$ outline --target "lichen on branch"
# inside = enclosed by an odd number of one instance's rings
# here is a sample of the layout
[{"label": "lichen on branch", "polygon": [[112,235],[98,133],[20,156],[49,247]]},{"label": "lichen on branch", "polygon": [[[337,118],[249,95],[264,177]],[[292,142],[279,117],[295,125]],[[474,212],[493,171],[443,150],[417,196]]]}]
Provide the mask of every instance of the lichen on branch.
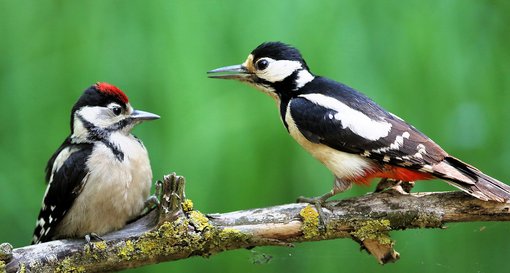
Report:
[{"label": "lichen on branch", "polygon": [[104,272],[108,272],[162,262],[183,259],[193,256],[209,256],[222,251],[260,246],[292,246],[295,242],[314,241],[341,238],[350,238],[358,243],[380,263],[394,262],[400,257],[388,233],[392,231],[414,228],[441,228],[446,222],[489,221],[510,221],[510,204],[480,201],[461,192],[429,193],[402,195],[391,191],[366,195],[345,200],[328,202],[322,212],[325,217],[325,229],[319,229],[319,215],[315,208],[307,204],[292,204],[217,214],[204,214],[195,209],[193,202],[185,197],[184,191],[185,181],[183,177],[172,174],[164,177],[163,181],[157,183],[157,192],[160,202],[159,206],[123,229],[104,236],[104,240],[87,244],[82,240],[62,240],[14,249],[5,243],[0,245],[0,272]]}]

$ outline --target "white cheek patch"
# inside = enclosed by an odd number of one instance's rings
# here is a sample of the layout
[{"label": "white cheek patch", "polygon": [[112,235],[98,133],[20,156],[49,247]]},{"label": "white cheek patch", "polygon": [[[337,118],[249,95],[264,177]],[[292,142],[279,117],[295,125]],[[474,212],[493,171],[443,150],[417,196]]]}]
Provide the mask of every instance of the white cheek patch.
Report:
[{"label": "white cheek patch", "polygon": [[83,124],[83,123],[78,117],[77,119],[76,114],[74,118],[73,134],[73,138],[84,139],[86,139],[88,134],[88,131]]},{"label": "white cheek patch", "polygon": [[307,94],[299,96],[321,106],[338,112],[332,117],[341,122],[343,128],[349,128],[354,133],[368,140],[374,141],[387,136],[392,128],[392,124],[384,121],[370,119],[371,118],[359,111],[354,109],[339,101],[321,94]]},{"label": "white cheek patch", "polygon": [[87,121],[91,122],[96,120],[98,116],[98,115],[101,111],[101,108],[96,106],[86,106],[81,108],[75,113],[78,114],[82,117]]},{"label": "white cheek patch", "polygon": [[[78,110],[75,115],[80,115],[83,119],[92,124],[96,127],[103,128],[108,127],[116,123],[124,118],[123,115],[115,116],[109,113],[107,108],[98,106],[85,106]],[[78,123],[75,122],[75,131],[77,126],[82,122]],[[79,120],[78,118],[74,121]]]},{"label": "white cheek patch", "polygon": [[268,67],[262,71],[257,71],[256,74],[258,77],[272,83],[279,82],[283,80],[289,76],[297,70],[302,68],[302,64],[298,61],[282,60],[276,60],[269,58],[263,58],[269,62]]}]

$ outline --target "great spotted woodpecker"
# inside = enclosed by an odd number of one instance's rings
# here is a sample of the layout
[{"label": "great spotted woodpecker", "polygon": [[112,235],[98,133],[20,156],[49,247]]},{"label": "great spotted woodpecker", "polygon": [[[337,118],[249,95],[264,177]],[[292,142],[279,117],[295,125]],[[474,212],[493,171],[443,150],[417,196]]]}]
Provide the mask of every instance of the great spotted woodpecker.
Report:
[{"label": "great spotted woodpecker", "polygon": [[278,105],[282,121],[292,137],[336,176],[333,189],[324,195],[306,200],[310,202],[322,204],[330,197],[351,187],[352,183],[368,184],[372,178],[390,179],[394,181],[412,181],[439,178],[481,200],[492,200],[500,202],[510,202],[510,186],[486,175],[477,169],[448,154],[438,145],[424,134],[395,115],[385,110],[366,96],[343,84],[311,73],[305,61],[298,50],[288,45],[278,42],[270,42],[262,44],[252,51],[243,64],[224,67],[208,71],[211,78],[232,79],[248,83],[274,98]]},{"label": "great spotted woodpecker", "polygon": [[76,238],[94,234],[101,235],[122,228],[127,222],[140,214],[149,195],[152,181],[152,173],[148,155],[143,143],[130,133],[134,126],[145,120],[159,119],[158,115],[133,109],[128,101],[128,97],[118,88],[107,83],[98,83],[86,89],[73,107],[71,113],[71,133],[53,155],[47,164],[46,171],[46,180],[48,184],[34,232],[32,244],[63,238]]}]

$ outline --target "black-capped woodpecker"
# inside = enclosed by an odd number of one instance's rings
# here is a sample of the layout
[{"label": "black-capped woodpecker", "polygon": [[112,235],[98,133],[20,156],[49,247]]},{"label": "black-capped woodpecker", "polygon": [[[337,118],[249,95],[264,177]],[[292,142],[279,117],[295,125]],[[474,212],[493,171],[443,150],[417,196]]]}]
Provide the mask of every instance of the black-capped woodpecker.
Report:
[{"label": "black-capped woodpecker", "polygon": [[86,89],[73,107],[71,113],[71,133],[48,161],[46,169],[46,180],[48,184],[34,232],[32,244],[63,238],[80,238],[91,234],[100,235],[122,228],[130,220],[140,215],[149,196],[152,180],[152,172],[147,151],[141,141],[130,133],[134,126],[143,121],[158,119],[158,115],[133,109],[124,93],[116,87],[107,83],[98,83]]},{"label": "black-capped woodpecker", "polygon": [[303,201],[321,204],[334,195],[350,188],[352,183],[368,184],[372,178],[382,178],[383,183],[389,180],[400,182],[409,182],[439,178],[481,200],[492,200],[500,202],[510,202],[510,186],[486,175],[477,169],[448,154],[432,140],[397,116],[385,110],[366,96],[343,84],[324,77],[314,75],[298,50],[282,42],[268,42],[260,45],[251,52],[244,63],[215,69],[208,72],[210,78],[232,79],[247,83],[269,95],[276,100],[283,123],[290,135],[311,154],[333,172],[335,179],[333,189],[325,194],[315,198],[302,198]]}]

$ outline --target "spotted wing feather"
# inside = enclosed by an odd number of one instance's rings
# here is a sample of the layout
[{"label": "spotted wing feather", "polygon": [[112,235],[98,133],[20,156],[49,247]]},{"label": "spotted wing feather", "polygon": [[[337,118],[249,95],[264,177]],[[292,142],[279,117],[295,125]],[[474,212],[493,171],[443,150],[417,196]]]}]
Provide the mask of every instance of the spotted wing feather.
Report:
[{"label": "spotted wing feather", "polygon": [[[425,165],[439,163],[447,154],[437,144],[416,129],[399,118],[384,110],[368,98],[354,90],[341,85],[341,92],[328,93],[328,97],[333,98],[348,106],[349,108],[359,112],[372,121],[388,124],[389,129],[386,135],[376,139],[369,139],[358,133],[354,132],[352,128],[342,123],[342,113],[322,105],[318,102],[313,100],[313,93],[296,97],[290,101],[290,114],[301,133],[311,142],[323,144],[340,151],[357,154],[388,164],[418,169]],[[365,130],[371,130],[370,126],[366,126]],[[353,99],[357,103],[352,103]]]},{"label": "spotted wing feather", "polygon": [[81,191],[84,185],[88,171],[86,167],[86,162],[92,150],[92,144],[72,144],[68,137],[54,155],[50,159],[46,171],[46,177],[48,184],[46,193],[43,199],[43,203],[34,232],[32,244],[48,241],[52,239],[57,226],[71,207],[75,199]]}]

